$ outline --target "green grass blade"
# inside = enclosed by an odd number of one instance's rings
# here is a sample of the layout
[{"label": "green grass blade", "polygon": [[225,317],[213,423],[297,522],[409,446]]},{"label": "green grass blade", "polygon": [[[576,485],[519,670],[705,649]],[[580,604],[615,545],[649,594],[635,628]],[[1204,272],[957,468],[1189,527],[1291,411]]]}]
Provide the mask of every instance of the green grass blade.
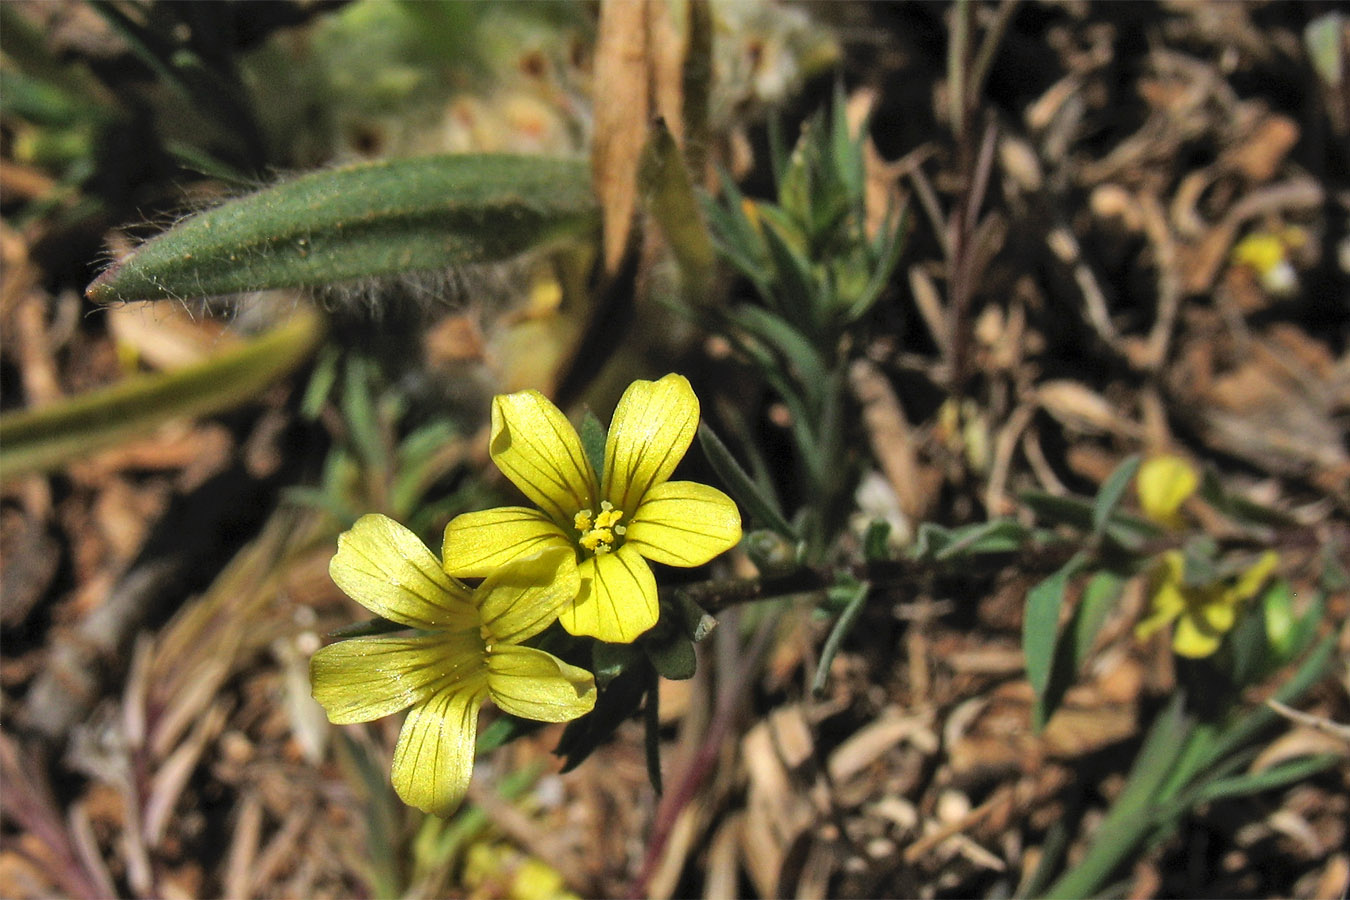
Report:
[{"label": "green grass blade", "polygon": [[0,415],[0,476],[6,479],[28,472],[53,470],[74,459],[130,438],[145,436],[151,429],[169,420],[210,414],[252,400],[270,383],[294,369],[310,355],[323,331],[322,320],[316,312],[304,310],[289,322],[243,346],[183,370],[135,376],[117,384],[44,407]]},{"label": "green grass blade", "polygon": [[88,289],[90,299],[103,303],[122,300],[200,297],[275,288],[344,283],[367,278],[506,259],[539,244],[594,224],[597,215],[587,165],[584,161],[503,155],[458,155],[399,160],[312,173],[192,216],[151,240],[104,272]]}]

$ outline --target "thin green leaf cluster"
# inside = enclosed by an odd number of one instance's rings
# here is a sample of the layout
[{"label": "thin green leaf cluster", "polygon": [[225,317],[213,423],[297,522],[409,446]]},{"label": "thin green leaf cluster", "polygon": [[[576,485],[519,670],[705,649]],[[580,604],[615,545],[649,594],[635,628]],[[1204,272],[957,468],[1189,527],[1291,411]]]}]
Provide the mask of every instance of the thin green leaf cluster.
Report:
[{"label": "thin green leaf cluster", "polygon": [[346,528],[367,512],[377,510],[405,523],[416,533],[429,533],[451,516],[471,506],[481,489],[472,481],[429,502],[428,498],[462,464],[454,444],[459,431],[448,418],[437,416],[409,428],[411,398],[381,377],[377,361],[330,346],[320,352],[301,403],[301,413],[308,419],[328,422],[334,440],[325,458],[318,487],[290,487],[285,494],[291,501],[325,510]]},{"label": "thin green leaf cluster", "polygon": [[729,175],[722,173],[723,200],[707,199],[704,209],[711,223],[716,249],[754,286],[769,313],[800,336],[795,339],[782,335],[782,326],[769,326],[762,316],[738,324],[762,338],[765,331],[774,332],[768,344],[797,353],[806,345],[828,350],[848,326],[860,319],[877,301],[895,269],[902,248],[903,217],[899,209],[890,209],[873,237],[867,235],[862,137],[854,137],[848,126],[842,92],[837,93],[829,120],[821,113],[809,120],[790,156],[775,129],[771,151],[778,197],[776,203],[751,200],[742,195]]}]

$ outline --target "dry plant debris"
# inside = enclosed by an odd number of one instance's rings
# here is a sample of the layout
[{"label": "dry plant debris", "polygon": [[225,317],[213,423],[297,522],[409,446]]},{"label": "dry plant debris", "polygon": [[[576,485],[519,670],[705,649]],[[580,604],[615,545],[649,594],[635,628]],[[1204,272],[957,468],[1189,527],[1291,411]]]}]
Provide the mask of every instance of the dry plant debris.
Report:
[{"label": "dry plant debris", "polygon": [[[1049,570],[1017,559],[1001,572],[915,579],[872,597],[817,697],[810,682],[829,628],[800,600],[729,609],[701,651],[697,676],[661,686],[663,796],[649,788],[640,726],[629,721],[577,771],[559,775],[554,725],[496,751],[477,772],[466,817],[447,827],[406,816],[385,783],[397,722],[336,729],[311,702],[306,661],[328,633],[362,615],[327,579],[336,526],[328,514],[279,502],[281,487],[313,478],[315,427],[298,413],[304,382],[295,378],[245,409],[198,423],[180,422],[52,472],[5,479],[0,496],[0,715],[0,896],[13,897],[523,896],[527,879],[582,896],[1010,897],[1029,882],[1056,822],[1072,819],[1071,860],[1119,791],[1146,721],[1178,683],[1168,646],[1132,638],[1148,599],[1132,581],[1099,632],[1092,664],[1039,735],[1018,635],[1026,590]],[[1016,512],[1021,492],[1092,493],[1132,450],[1171,451],[1214,466],[1230,490],[1283,512],[1295,527],[1279,549],[1296,592],[1310,593],[1322,549],[1350,542],[1350,311],[1346,262],[1350,203],[1349,82],[1316,82],[1302,31],[1323,8],[1261,3],[969,3],[979,28],[1007,28],[969,121],[954,122],[944,45],[953,7],[840,3],[809,11],[837,37],[851,110],[872,109],[866,161],[869,215],[902,197],[913,211],[911,242],[849,381],[896,536],[912,538],[922,521],[959,523]],[[80,295],[108,230],[138,204],[166,211],[176,188],[162,173],[89,212],[7,113],[0,125],[0,373],[4,410],[39,408],[142,371],[188,366],[247,332],[193,308],[131,306],[92,313]],[[1204,805],[1174,837],[1140,855],[1117,889],[1128,896],[1338,896],[1350,891],[1350,766],[1342,765],[1287,789]],[[580,67],[596,97],[593,165],[604,220],[603,267],[619,271],[641,203],[637,171],[653,111],[683,123],[678,55],[691,35],[669,32],[670,3],[603,2]],[[440,393],[464,416],[432,483],[482,473],[482,399],[518,374],[496,369],[529,325],[460,309],[419,326],[437,378],[469,377]],[[742,27],[744,95],[711,115],[727,146],[700,146],[738,175],[764,171],[755,84],[777,105],[799,79],[788,53],[801,34],[768,19]],[[1310,752],[1350,756],[1350,592],[1329,592],[1321,632],[1335,636],[1341,668],[1297,709],[1268,701],[1292,726],[1248,763],[1253,774]],[[126,64],[128,50],[88,4],[13,4],[83,67]],[[525,52],[512,72],[572,116],[577,84]],[[539,316],[577,316],[575,260],[539,277],[556,302]],[[1271,280],[1234,250],[1249,235],[1265,236],[1286,281]],[[725,376],[728,348],[687,342],[664,350]],[[1197,498],[1189,510],[1217,541],[1232,538],[1223,516]],[[330,4],[280,3],[300,28]],[[791,418],[777,408],[755,411],[770,433]],[[670,275],[658,268],[638,276],[644,292]],[[141,17],[165,4],[111,4]]]}]

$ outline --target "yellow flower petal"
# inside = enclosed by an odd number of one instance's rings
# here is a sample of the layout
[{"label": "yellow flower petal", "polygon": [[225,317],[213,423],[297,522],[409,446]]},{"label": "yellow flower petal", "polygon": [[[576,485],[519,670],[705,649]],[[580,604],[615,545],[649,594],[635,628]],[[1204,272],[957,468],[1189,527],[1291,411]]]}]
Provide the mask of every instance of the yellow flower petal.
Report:
[{"label": "yellow flower petal", "polygon": [[1184,460],[1174,455],[1164,455],[1151,458],[1143,463],[1138,473],[1136,485],[1141,507],[1146,516],[1170,528],[1180,528],[1184,523],[1179,514],[1180,507],[1195,491],[1199,482],[1197,472]]},{"label": "yellow flower petal", "polygon": [[408,637],[383,637],[350,639],[322,648],[312,656],[310,666],[314,697],[324,707],[331,722],[341,724],[370,721],[399,711],[420,702],[457,681],[471,678],[481,672],[484,644],[476,630]]},{"label": "yellow flower petal", "polygon": [[1179,616],[1187,607],[1185,591],[1181,579],[1184,569],[1184,557],[1179,551],[1169,551],[1164,554],[1150,576],[1150,614],[1135,627],[1136,639],[1145,640],[1159,629]]},{"label": "yellow flower petal", "polygon": [[490,454],[495,464],[518,488],[557,523],[570,523],[576,511],[596,505],[594,499],[598,493],[595,475],[585,455],[578,435],[561,411],[538,391],[528,390],[496,397],[493,402]]},{"label": "yellow flower petal", "polygon": [[414,628],[456,630],[477,627],[477,616],[466,590],[452,581],[435,557],[410,530],[384,515],[370,514],[360,518],[351,529],[338,537],[339,548],[329,567],[330,577],[347,595],[375,614]]},{"label": "yellow flower petal", "polygon": [[699,402],[687,379],[677,374],[670,374],[655,382],[641,380],[633,382],[622,396],[616,408],[607,437],[603,483],[607,499],[620,509],[631,514],[650,488],[667,480],[688,449],[699,423]]},{"label": "yellow flower petal", "polygon": [[580,591],[575,604],[560,613],[559,620],[568,633],[595,637],[610,643],[629,643],[655,624],[659,616],[659,609],[656,582],[650,568],[634,546],[626,545],[614,552],[598,555],[581,563],[579,567],[581,580]]},{"label": "yellow flower petal", "polygon": [[575,553],[570,546],[565,545],[522,558],[493,571],[476,590],[474,596],[479,608],[484,636],[491,644],[515,644],[542,631],[556,619],[560,611],[576,598],[581,586]]},{"label": "yellow flower petal", "polygon": [[1236,599],[1228,592],[1216,587],[1212,592],[1207,602],[1199,603],[1192,608],[1191,616],[1207,631],[1221,634],[1232,628],[1235,622],[1237,612]]},{"label": "yellow flower petal", "polygon": [[586,670],[570,665],[542,650],[510,645],[501,645],[493,648],[488,657],[488,681],[490,697],[499,708],[513,715],[544,722],[560,722],[572,720],[591,711],[596,701],[596,690],[592,674]]},{"label": "yellow flower petal", "polygon": [[540,511],[523,507],[505,507],[458,515],[447,525],[443,539],[442,559],[445,570],[456,577],[476,578],[488,576],[493,570],[515,559],[553,547],[571,547],[570,541],[558,525]]},{"label": "yellow flower petal", "polygon": [[1258,232],[1245,237],[1232,249],[1231,258],[1234,263],[1247,266],[1264,275],[1284,261],[1287,255],[1287,249],[1280,236],[1268,233]]},{"label": "yellow flower petal", "polygon": [[1256,595],[1269,577],[1273,574],[1279,563],[1279,555],[1274,551],[1265,551],[1257,562],[1240,576],[1231,591],[1234,600],[1246,600]]},{"label": "yellow flower petal", "polygon": [[694,482],[678,481],[658,484],[647,493],[627,529],[626,545],[635,546],[644,557],[663,564],[688,567],[701,565],[736,545],[741,536],[741,519],[735,503],[720,490]]},{"label": "yellow flower petal", "polygon": [[1170,583],[1160,586],[1153,594],[1151,600],[1151,611],[1148,617],[1141,621],[1135,628],[1136,637],[1144,641],[1159,629],[1173,620],[1185,609],[1185,602],[1179,586]]},{"label": "yellow flower petal", "polygon": [[405,803],[432,814],[446,817],[457,808],[467,791],[472,772],[478,712],[486,691],[485,677],[476,684],[449,688],[411,709],[403,725],[395,751],[391,779],[397,793]]},{"label": "yellow flower petal", "polygon": [[1173,640],[1173,649],[1179,655],[1191,658],[1201,658],[1213,654],[1221,644],[1222,633],[1210,630],[1194,616],[1184,614],[1178,620]]}]

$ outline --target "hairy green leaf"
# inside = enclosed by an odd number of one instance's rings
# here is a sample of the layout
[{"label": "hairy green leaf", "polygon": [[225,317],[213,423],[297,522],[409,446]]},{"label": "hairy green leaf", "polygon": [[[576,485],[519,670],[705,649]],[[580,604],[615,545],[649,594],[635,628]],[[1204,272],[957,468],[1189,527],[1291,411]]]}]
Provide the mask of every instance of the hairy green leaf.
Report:
[{"label": "hairy green leaf", "polygon": [[190,217],[151,240],[104,272],[88,289],[90,299],[101,301],[198,297],[275,288],[343,283],[374,277],[505,259],[559,236],[585,228],[596,221],[596,209],[585,161],[504,155],[456,155],[390,161],[312,173]]}]

